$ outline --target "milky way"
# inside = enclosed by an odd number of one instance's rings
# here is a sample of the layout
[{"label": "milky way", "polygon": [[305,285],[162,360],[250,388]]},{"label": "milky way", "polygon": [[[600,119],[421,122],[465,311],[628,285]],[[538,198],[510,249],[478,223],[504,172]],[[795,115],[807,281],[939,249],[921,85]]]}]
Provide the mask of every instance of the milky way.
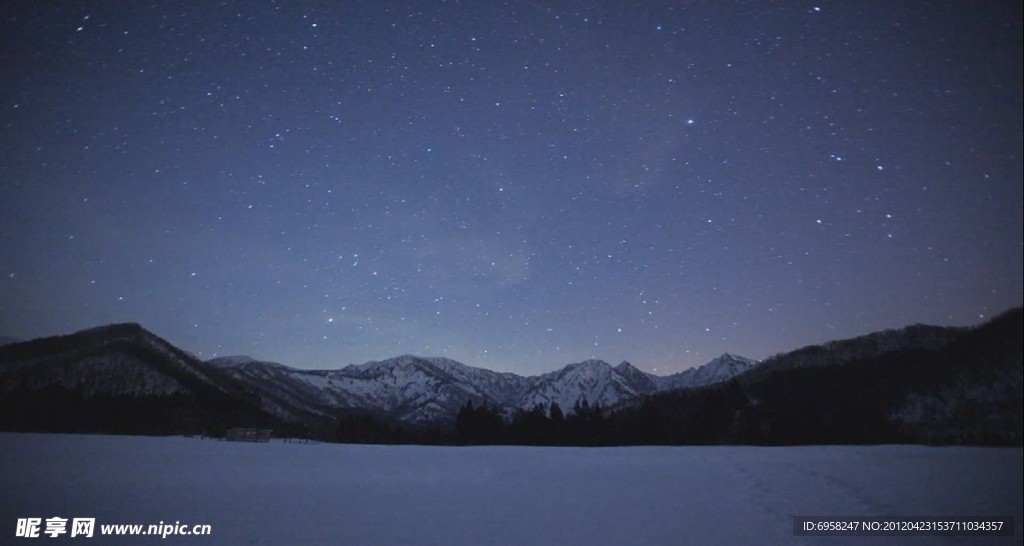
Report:
[{"label": "milky way", "polygon": [[444,356],[491,369],[535,373],[593,357],[667,374],[703,363],[726,351],[758,359],[809,344],[914,323],[970,325],[1022,302],[1022,39],[1020,2],[936,3],[842,2],[272,2],[62,3],[21,1],[3,9],[0,98],[0,334],[26,338],[133,320],[202,357],[242,353],[306,368],[329,368],[407,353]]}]

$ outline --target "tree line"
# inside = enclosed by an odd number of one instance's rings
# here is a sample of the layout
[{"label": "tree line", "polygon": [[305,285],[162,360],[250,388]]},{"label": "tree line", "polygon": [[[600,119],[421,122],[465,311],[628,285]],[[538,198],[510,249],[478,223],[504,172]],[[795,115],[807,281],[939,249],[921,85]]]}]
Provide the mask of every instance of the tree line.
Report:
[{"label": "tree line", "polygon": [[[460,410],[453,425],[422,430],[406,429],[367,417],[361,418],[362,436],[378,443],[487,444],[608,446],[615,445],[795,445],[911,443],[1021,446],[1024,442],[1024,357],[1021,350],[1024,315],[1018,307],[984,325],[961,333],[950,344],[935,348],[911,348],[862,357],[823,353],[818,364],[807,364],[783,354],[764,367],[716,385],[658,393],[610,410],[582,399],[566,412],[556,402],[519,411],[468,401]],[[354,441],[351,419],[339,422],[337,441]]]}]

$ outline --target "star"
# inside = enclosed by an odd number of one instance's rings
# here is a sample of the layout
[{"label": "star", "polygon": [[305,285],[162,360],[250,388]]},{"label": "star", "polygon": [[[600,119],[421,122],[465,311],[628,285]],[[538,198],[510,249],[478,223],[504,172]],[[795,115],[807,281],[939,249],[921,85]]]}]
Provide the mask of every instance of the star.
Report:
[{"label": "star", "polygon": [[360,7],[281,4],[244,13],[215,1],[184,10],[156,2],[129,11],[92,4],[86,14],[25,1],[11,15],[34,23],[9,37],[4,86],[11,98],[2,110],[9,153],[0,158],[4,275],[0,288],[0,333],[25,339],[132,319],[200,354],[242,353],[299,367],[332,368],[430,348],[471,365],[480,354],[499,370],[540,374],[590,356],[670,373],[703,364],[701,356],[731,352],[758,359],[804,345],[914,322],[966,325],[1021,302],[1020,187],[1020,66],[992,69],[1019,38],[1019,6],[1008,2],[927,10],[909,19],[898,9],[871,14],[854,4],[804,5],[799,12],[772,4],[752,4],[740,18],[725,4],[650,3],[641,10],[621,2],[571,12],[489,2],[453,12],[440,3],[407,10],[376,2]]}]

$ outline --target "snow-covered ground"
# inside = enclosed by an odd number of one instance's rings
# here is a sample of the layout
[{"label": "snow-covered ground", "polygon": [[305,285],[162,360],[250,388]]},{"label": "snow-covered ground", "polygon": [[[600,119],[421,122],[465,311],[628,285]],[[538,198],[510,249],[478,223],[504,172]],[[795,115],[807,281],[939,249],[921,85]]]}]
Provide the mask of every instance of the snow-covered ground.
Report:
[{"label": "snow-covered ground", "polygon": [[[1024,457],[1022,449],[903,446],[826,447],[676,447],[580,448],[377,446],[284,443],[248,444],[195,439],[2,433],[0,441],[0,543],[13,543],[18,517],[96,517],[97,535],[101,524],[175,522],[212,525],[212,536],[133,537],[123,544],[509,544],[851,544],[1020,543]],[[792,516],[1014,516],[1016,538],[794,537]],[[109,537],[51,539],[45,536],[26,543],[111,544]]]}]

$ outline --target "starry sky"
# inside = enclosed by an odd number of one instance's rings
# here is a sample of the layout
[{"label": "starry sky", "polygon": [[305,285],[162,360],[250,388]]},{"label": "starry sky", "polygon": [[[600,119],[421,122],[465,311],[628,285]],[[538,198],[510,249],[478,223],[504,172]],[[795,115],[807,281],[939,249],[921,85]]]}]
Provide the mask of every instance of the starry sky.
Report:
[{"label": "starry sky", "polygon": [[239,353],[305,368],[331,368],[404,354],[445,356],[476,366],[531,375],[594,357],[665,375],[701,364],[726,351],[758,359],[810,344],[915,323],[972,325],[1022,302],[1022,34],[1020,1],[851,2],[556,2],[216,1],[166,2],[5,2],[0,11],[0,334],[24,339],[132,320],[203,358]]}]

